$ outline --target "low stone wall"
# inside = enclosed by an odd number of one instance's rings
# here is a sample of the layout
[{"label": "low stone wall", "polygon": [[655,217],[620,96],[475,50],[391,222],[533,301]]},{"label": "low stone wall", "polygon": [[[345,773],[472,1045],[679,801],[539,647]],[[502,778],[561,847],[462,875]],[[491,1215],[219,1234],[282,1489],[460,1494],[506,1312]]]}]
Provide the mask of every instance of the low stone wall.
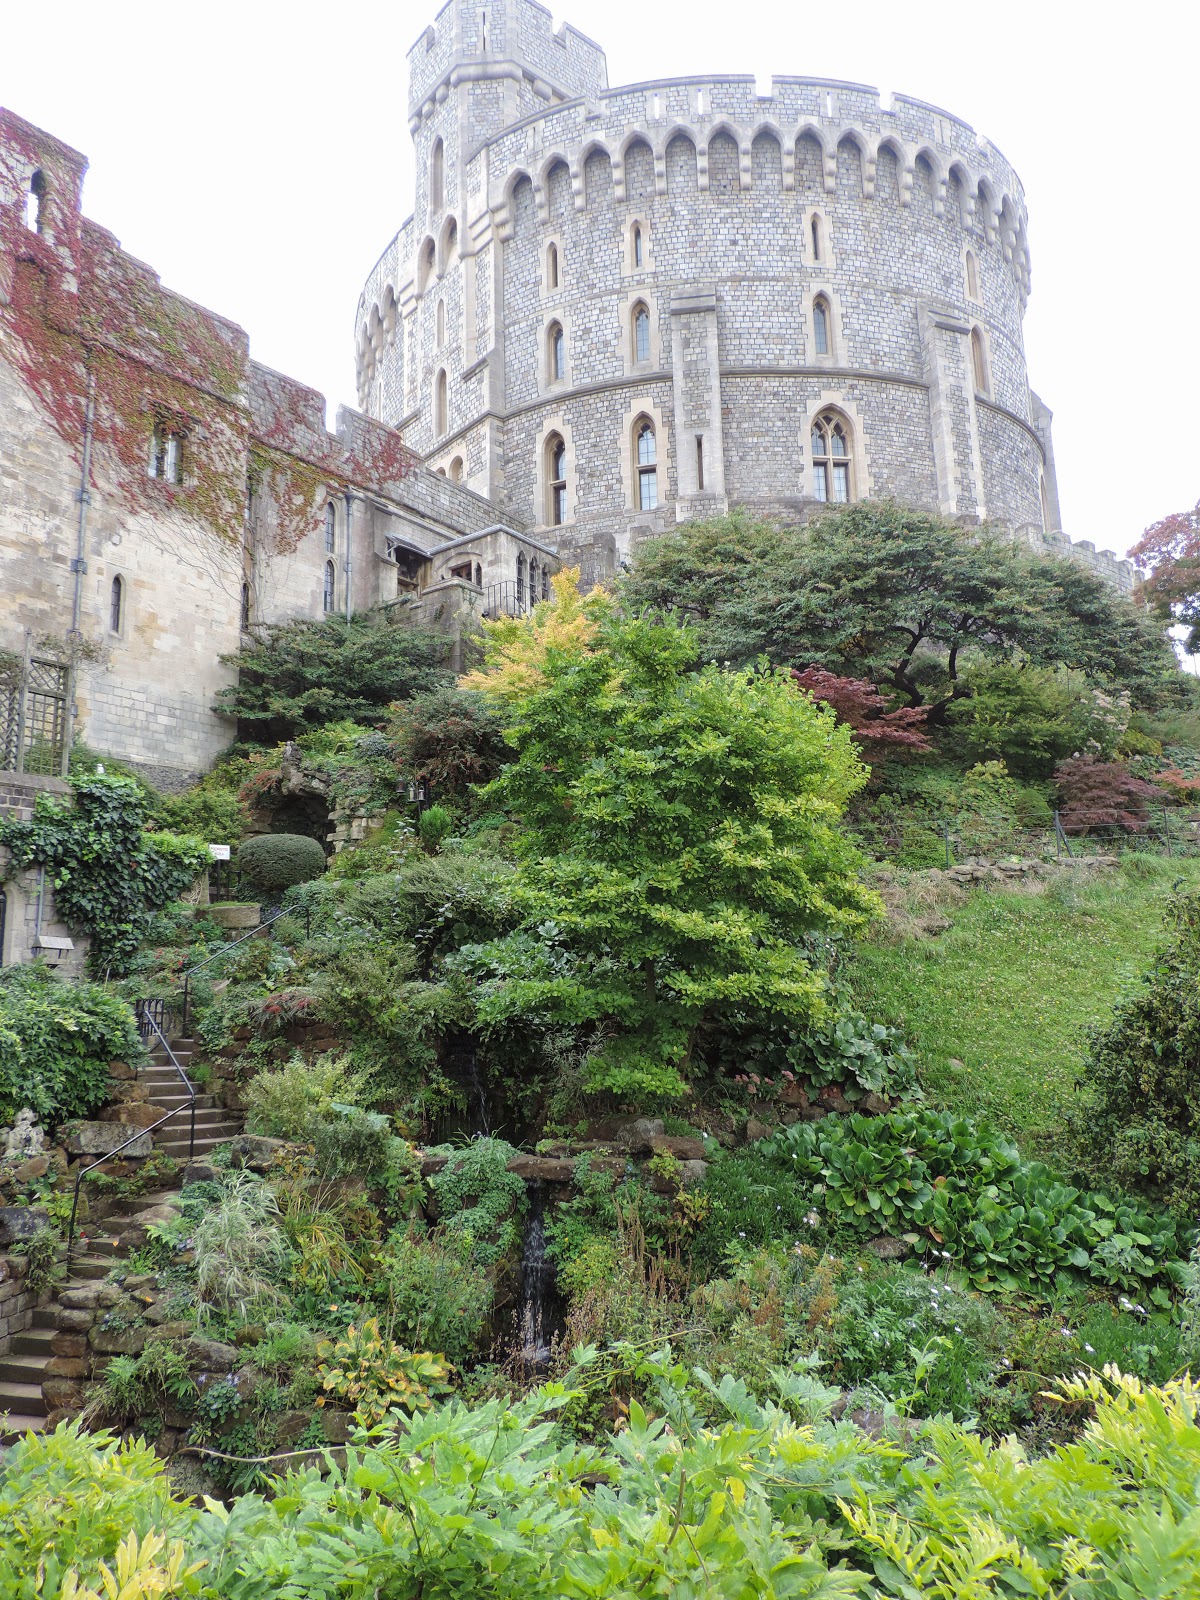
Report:
[{"label": "low stone wall", "polygon": [[39,1304],[39,1297],[28,1288],[26,1280],[28,1261],[23,1255],[0,1254],[0,1351],[5,1351],[12,1336],[27,1331],[32,1323],[33,1313]]}]

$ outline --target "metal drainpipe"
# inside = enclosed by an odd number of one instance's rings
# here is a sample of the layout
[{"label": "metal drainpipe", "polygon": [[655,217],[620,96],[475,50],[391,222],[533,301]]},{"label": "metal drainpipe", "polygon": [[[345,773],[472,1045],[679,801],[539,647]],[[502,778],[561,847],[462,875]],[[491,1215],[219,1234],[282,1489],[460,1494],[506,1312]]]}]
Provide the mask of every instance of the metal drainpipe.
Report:
[{"label": "metal drainpipe", "polygon": [[346,514],[345,525],[345,558],[344,562],[345,618],[348,623],[352,619],[352,574],[353,570],[352,559],[352,520],[353,496],[348,490],[345,495]]},{"label": "metal drainpipe", "polygon": [[85,556],[88,513],[90,501],[90,467],[95,405],[95,377],[89,349],[86,353],[87,380],[83,449],[79,490],[77,496],[79,507],[77,549],[76,559],[70,564],[75,576],[72,619],[72,635],[79,634],[82,605],[82,581],[87,569]]}]

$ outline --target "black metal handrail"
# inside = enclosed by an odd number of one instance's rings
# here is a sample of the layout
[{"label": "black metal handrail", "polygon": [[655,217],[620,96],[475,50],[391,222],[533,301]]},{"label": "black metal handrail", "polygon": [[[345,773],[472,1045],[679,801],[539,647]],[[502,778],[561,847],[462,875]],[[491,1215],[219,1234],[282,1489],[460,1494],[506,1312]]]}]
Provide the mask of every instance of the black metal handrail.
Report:
[{"label": "black metal handrail", "polygon": [[137,1001],[135,1008],[139,1031],[144,1041],[148,1043],[151,1034],[157,1035],[169,1062],[178,1075],[188,1096],[187,1104],[175,1108],[146,1128],[139,1128],[130,1137],[86,1167],[79,1170],[76,1175],[67,1239],[67,1256],[69,1260],[74,1241],[77,1216],[82,1184],[88,1174],[116,1156],[145,1134],[151,1135],[160,1127],[186,1110],[190,1112],[189,1161],[194,1157],[196,1091],[176,1057],[164,1032],[154,1016],[154,1002]]},{"label": "black metal handrail", "polygon": [[181,1034],[186,1038],[188,1034],[190,999],[190,984],[192,976],[205,968],[222,955],[257,935],[283,917],[289,915],[301,915],[305,918],[306,937],[311,936],[311,912],[307,906],[302,908],[281,908],[236,939],[219,946],[206,957],[185,970],[183,977],[183,993],[181,1027]]}]

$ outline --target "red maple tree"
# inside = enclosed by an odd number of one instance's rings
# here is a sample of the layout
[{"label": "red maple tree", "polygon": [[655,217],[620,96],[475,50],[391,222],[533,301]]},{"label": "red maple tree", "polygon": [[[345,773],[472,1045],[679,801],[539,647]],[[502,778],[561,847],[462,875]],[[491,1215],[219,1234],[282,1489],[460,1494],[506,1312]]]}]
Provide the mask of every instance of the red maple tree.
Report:
[{"label": "red maple tree", "polygon": [[877,688],[867,680],[840,677],[820,667],[811,666],[801,670],[793,669],[792,675],[798,686],[831,707],[838,719],[849,726],[862,745],[865,758],[870,762],[880,761],[890,753],[902,750],[915,754],[929,750],[930,742],[924,728],[928,712],[927,707],[903,707],[892,709]]}]

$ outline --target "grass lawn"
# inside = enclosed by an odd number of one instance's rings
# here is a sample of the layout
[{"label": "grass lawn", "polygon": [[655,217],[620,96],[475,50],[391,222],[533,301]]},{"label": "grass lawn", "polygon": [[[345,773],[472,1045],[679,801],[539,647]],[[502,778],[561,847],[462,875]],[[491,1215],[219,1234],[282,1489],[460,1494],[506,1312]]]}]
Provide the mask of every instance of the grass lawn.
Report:
[{"label": "grass lawn", "polygon": [[1052,1161],[1063,1113],[1072,1101],[1090,1030],[1107,1019],[1118,996],[1144,969],[1159,936],[1164,900],[1180,877],[1191,887],[1200,886],[1200,860],[1170,861],[1140,857],[1089,881],[1057,879],[1043,895],[973,891],[962,904],[945,909],[954,926],[940,935],[873,941],[861,947],[848,973],[859,1005],[879,1020],[903,1025],[920,1056],[922,1080],[932,1103],[986,1117],[1018,1138],[1027,1152]]}]

